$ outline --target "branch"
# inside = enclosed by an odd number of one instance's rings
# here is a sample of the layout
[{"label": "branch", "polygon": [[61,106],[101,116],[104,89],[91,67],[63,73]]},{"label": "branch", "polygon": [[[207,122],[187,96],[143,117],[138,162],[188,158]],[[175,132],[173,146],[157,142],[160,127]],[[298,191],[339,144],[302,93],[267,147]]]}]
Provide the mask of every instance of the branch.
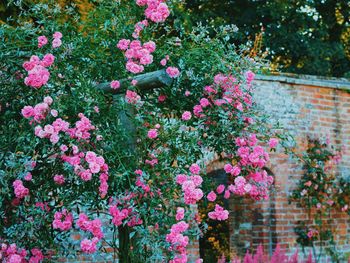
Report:
[{"label": "branch", "polygon": [[[144,91],[171,85],[173,81],[170,77],[165,71],[166,70],[159,70],[157,71],[151,72],[139,75],[133,78],[133,79],[137,81],[136,87]],[[109,82],[107,83],[101,83],[96,85],[96,88],[101,90],[107,93],[116,94],[118,94],[124,92],[130,84],[131,79],[123,79],[121,80],[120,81],[120,88],[116,89],[112,89]]]}]

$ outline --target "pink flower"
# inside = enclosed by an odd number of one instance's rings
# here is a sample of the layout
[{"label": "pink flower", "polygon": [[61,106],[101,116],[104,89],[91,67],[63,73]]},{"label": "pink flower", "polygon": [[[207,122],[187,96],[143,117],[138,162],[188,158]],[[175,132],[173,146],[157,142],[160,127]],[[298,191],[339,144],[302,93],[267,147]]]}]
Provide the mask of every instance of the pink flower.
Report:
[{"label": "pink flower", "polygon": [[16,180],[13,182],[14,192],[16,197],[20,199],[25,197],[29,195],[29,189],[23,186],[23,184],[21,180]]},{"label": "pink flower", "polygon": [[114,89],[119,89],[120,87],[120,82],[117,80],[113,80],[110,84],[111,88]]},{"label": "pink flower", "polygon": [[62,212],[55,212],[54,216],[54,220],[52,224],[54,229],[59,229],[63,231],[67,231],[67,230],[71,229],[73,221],[73,215],[70,213],[65,209],[63,209]]},{"label": "pink flower", "polygon": [[56,39],[61,39],[63,35],[62,34],[61,32],[56,32],[53,34],[53,38]]},{"label": "pink flower", "polygon": [[53,109],[50,111],[50,113],[53,117],[57,117],[58,115],[58,111]]},{"label": "pink flower", "polygon": [[46,84],[48,82],[50,75],[49,71],[44,67],[39,65],[36,65],[34,68],[29,71],[28,70],[28,75],[25,79],[24,83],[28,86],[30,86],[34,88],[39,88]]},{"label": "pink flower", "polygon": [[167,95],[159,95],[158,99],[158,103],[159,101],[160,103],[165,101],[167,97],[165,96]]},{"label": "pink flower", "polygon": [[182,120],[183,120],[187,121],[191,119],[192,115],[191,112],[187,111],[185,111],[182,115]]},{"label": "pink flower", "polygon": [[90,170],[88,169],[89,170],[85,170],[80,173],[79,172],[79,176],[80,176],[82,180],[86,181],[90,181],[92,178],[92,174]]},{"label": "pink flower", "polygon": [[344,205],[346,206],[342,207],[341,211],[344,212],[346,212],[348,209],[348,205]]},{"label": "pink flower", "polygon": [[269,147],[272,148],[276,148],[276,147],[278,144],[278,139],[274,138],[271,138],[269,141]]},{"label": "pink flower", "polygon": [[84,238],[86,239],[82,240],[80,245],[81,249],[84,253],[92,254],[96,252],[97,250],[96,245],[98,241],[98,239],[96,238],[94,238],[91,240]]},{"label": "pink flower", "polygon": [[100,165],[96,163],[89,163],[89,168],[92,174],[93,173],[99,173],[100,171]]},{"label": "pink flower", "polygon": [[23,262],[23,258],[19,255],[15,254],[11,254],[13,255],[9,256],[8,261],[5,262],[9,263],[21,263]]},{"label": "pink flower", "polygon": [[51,105],[53,103],[53,99],[49,96],[48,96],[44,98],[44,103],[49,104],[47,105]]},{"label": "pink flower", "polygon": [[141,65],[139,65],[131,61],[128,61],[126,64],[126,69],[130,72],[136,74],[140,73],[144,71],[144,67]]},{"label": "pink flower", "polygon": [[200,105],[204,108],[210,105],[210,103],[208,99],[204,98],[203,97],[200,101]]},{"label": "pink flower", "polygon": [[170,14],[170,12],[167,5],[166,4],[159,1],[152,1],[148,2],[148,7],[145,11],[145,13],[146,17],[152,21],[157,23],[162,22],[164,22],[166,19]]},{"label": "pink flower", "polygon": [[129,215],[129,211],[128,209],[124,209],[120,210],[116,207],[118,206],[110,206],[109,211],[112,217],[113,217],[112,222],[114,225],[119,226],[123,223],[123,220],[127,218]]},{"label": "pink flower", "polygon": [[216,190],[217,193],[220,194],[224,192],[225,188],[226,187],[222,184],[218,186]]},{"label": "pink flower", "polygon": [[25,175],[24,180],[29,181],[33,180],[32,179],[32,174],[29,172]]},{"label": "pink flower", "polygon": [[187,181],[187,177],[188,179],[187,175],[183,174],[180,174],[176,176],[176,182],[181,185],[186,181]]},{"label": "pink flower", "polygon": [[222,221],[228,219],[229,212],[228,211],[223,209],[220,205],[216,204],[215,206],[215,210],[211,212],[208,213],[209,218],[214,219],[212,220],[217,220]]},{"label": "pink flower", "polygon": [[189,169],[192,174],[199,174],[200,170],[200,169],[199,165],[195,164],[192,164]]},{"label": "pink flower", "polygon": [[151,41],[144,43],[143,48],[147,49],[150,53],[153,53],[155,51],[156,47],[156,46],[155,42]]},{"label": "pink flower", "polygon": [[313,184],[312,183],[310,180],[306,182],[305,181],[304,185],[309,187]]},{"label": "pink flower", "polygon": [[151,129],[148,131],[148,135],[147,133],[148,138],[153,139],[157,138],[158,134],[158,133],[157,129]]},{"label": "pink flower", "polygon": [[131,83],[134,87],[135,86],[137,85],[138,81],[134,79],[131,81]]},{"label": "pink flower", "polygon": [[25,106],[21,111],[21,115],[22,113],[23,117],[27,119],[34,116],[34,108],[31,106]]},{"label": "pink flower", "polygon": [[57,38],[55,38],[52,42],[52,46],[53,48],[57,48],[61,46],[62,44],[62,43],[61,39]]},{"label": "pink flower", "polygon": [[184,217],[184,212],[185,212],[184,208],[180,207],[177,208],[176,216],[176,220],[179,221],[183,219]]},{"label": "pink flower", "polygon": [[48,38],[47,40],[46,36],[39,36],[38,39],[38,47],[40,48],[48,43]]},{"label": "pink flower", "polygon": [[185,92],[185,96],[187,97],[191,95],[191,92],[187,90]]},{"label": "pink flower", "polygon": [[207,199],[212,202],[215,201],[217,196],[216,195],[214,191],[212,191],[207,195]]},{"label": "pink flower", "polygon": [[126,91],[126,97],[125,95],[126,102],[132,104],[136,104],[141,101],[141,98],[136,92],[129,90]]},{"label": "pink flower", "polygon": [[160,62],[160,63],[162,66],[166,66],[167,62],[167,60],[166,59],[162,59]]},{"label": "pink flower", "polygon": [[166,73],[172,78],[175,78],[179,76],[180,74],[180,70],[179,72],[178,68],[174,67],[169,67],[166,69]]},{"label": "pink flower", "polygon": [[46,54],[43,58],[41,62],[41,65],[45,67],[49,67],[50,66],[54,63],[55,57],[51,54]]},{"label": "pink flower", "polygon": [[[225,190],[224,194],[224,198],[227,199],[231,198],[230,197],[230,191],[229,190]],[[246,186],[247,186],[247,185],[246,184]],[[248,192],[249,192],[249,191],[248,190]]]},{"label": "pink flower", "polygon": [[59,185],[60,185],[64,184],[65,180],[65,177],[62,175],[55,175],[54,178],[54,182]]},{"label": "pink flower", "polygon": [[246,80],[249,85],[254,79],[255,77],[255,74],[251,71],[247,71],[245,74]]},{"label": "pink flower", "polygon": [[122,39],[118,42],[117,47],[121,50],[127,50],[129,46],[130,42],[131,41],[126,39]]}]

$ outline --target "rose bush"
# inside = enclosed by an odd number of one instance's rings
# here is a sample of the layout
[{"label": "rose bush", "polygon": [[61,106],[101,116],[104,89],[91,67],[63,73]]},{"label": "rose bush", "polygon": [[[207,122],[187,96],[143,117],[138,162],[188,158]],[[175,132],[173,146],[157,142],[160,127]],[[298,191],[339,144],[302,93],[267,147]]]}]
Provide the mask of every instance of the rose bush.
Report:
[{"label": "rose bush", "polygon": [[[333,261],[345,260],[344,256],[338,251],[334,238],[336,229],[332,225],[334,222],[334,212],[339,212],[350,213],[348,208],[349,192],[349,187],[347,181],[349,178],[339,176],[337,172],[337,165],[342,159],[342,149],[336,149],[330,145],[329,139],[324,140],[308,138],[308,146],[305,152],[297,156],[299,161],[303,164],[304,173],[290,196],[290,201],[294,202],[304,209],[306,214],[305,219],[296,222],[295,231],[297,235],[297,242],[302,246],[303,252],[307,246],[312,248],[314,258],[318,260],[322,257],[325,252],[330,255]],[[319,246],[319,250],[315,249]]]},{"label": "rose bush", "polygon": [[[198,201],[205,199],[214,204],[218,194],[227,199],[234,195],[257,200],[266,199],[273,180],[263,169],[269,159],[268,150],[275,148],[278,141],[263,115],[257,112],[252,97],[254,73],[263,69],[264,65],[258,58],[249,57],[248,47],[236,47],[229,42],[237,29],[233,26],[224,26],[215,30],[199,26],[192,32],[186,32],[180,19],[172,18],[172,24],[165,23],[169,16],[177,17],[172,8],[176,1],[143,0],[131,1],[95,1],[95,8],[80,18],[73,5],[64,6],[50,0],[40,3],[21,5],[22,11],[17,20],[1,25],[1,116],[0,197],[1,203],[0,224],[1,257],[7,262],[32,262],[51,261],[52,256],[65,254],[94,253],[106,244],[112,247],[121,262],[151,262],[167,260],[171,262],[188,262],[186,249],[191,239],[196,239],[204,228],[194,207]],[[209,153],[214,153],[225,163],[225,171],[233,183],[211,188],[205,175]],[[136,74],[154,71],[162,68],[173,83],[150,91],[141,90],[135,78]],[[214,210],[208,213],[208,220],[228,220],[228,211],[216,203]],[[113,97],[96,88],[100,82],[107,82],[120,94]],[[77,243],[70,235],[78,232],[82,237]]]}]

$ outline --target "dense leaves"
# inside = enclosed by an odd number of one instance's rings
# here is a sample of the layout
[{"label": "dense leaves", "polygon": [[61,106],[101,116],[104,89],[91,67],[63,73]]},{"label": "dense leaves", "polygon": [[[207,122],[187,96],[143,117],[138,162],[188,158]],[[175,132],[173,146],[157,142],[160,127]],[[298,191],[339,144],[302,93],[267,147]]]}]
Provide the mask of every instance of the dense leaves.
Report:
[{"label": "dense leaves", "polygon": [[[1,126],[0,184],[1,218],[0,234],[2,243],[1,256],[12,262],[22,257],[36,263],[61,254],[95,253],[105,243],[114,248],[114,260],[117,253],[121,262],[154,262],[168,259],[180,262],[187,262],[186,247],[205,230],[205,224],[200,222],[194,205],[205,197],[213,204],[213,210],[208,213],[208,220],[222,221],[228,219],[228,211],[215,202],[215,198],[205,196],[212,190],[205,175],[206,166],[214,156],[226,163],[225,170],[232,183],[228,186],[215,187],[216,194],[228,199],[232,195],[256,199],[267,199],[269,188],[273,180],[263,168],[268,161],[268,150],[277,147],[277,138],[270,139],[273,131],[262,114],[257,112],[252,97],[253,71],[258,72],[265,66],[248,55],[250,50],[245,46],[237,47],[229,41],[237,29],[231,26],[222,26],[216,29],[215,37],[210,36],[212,29],[203,26],[195,27],[188,33],[179,19],[170,26],[164,22],[171,13],[165,3],[156,0],[118,1],[94,1],[94,8],[83,14],[78,13],[74,4],[63,5],[52,0],[38,3],[16,1],[21,11],[15,20],[1,26],[0,62],[1,86],[0,94]],[[149,91],[142,90],[133,78],[136,72],[150,72],[161,68],[173,79],[172,84]],[[95,87],[101,82],[111,83],[111,89],[120,89],[120,95],[105,94]],[[82,237],[76,241],[71,235],[78,232]],[[177,6],[177,2],[168,1],[169,7]]]},{"label": "dense leaves", "polygon": [[192,1],[185,1],[184,5],[191,10],[190,23],[195,24],[199,19],[204,23],[216,25],[224,23],[234,23],[240,30],[238,35],[241,42],[254,41],[254,35],[263,32],[263,47],[268,49],[269,57],[286,72],[331,76],[339,77],[344,76],[350,77],[350,3],[346,0],[339,1],[335,0],[315,1],[258,1],[234,0],[220,1],[194,0]]}]

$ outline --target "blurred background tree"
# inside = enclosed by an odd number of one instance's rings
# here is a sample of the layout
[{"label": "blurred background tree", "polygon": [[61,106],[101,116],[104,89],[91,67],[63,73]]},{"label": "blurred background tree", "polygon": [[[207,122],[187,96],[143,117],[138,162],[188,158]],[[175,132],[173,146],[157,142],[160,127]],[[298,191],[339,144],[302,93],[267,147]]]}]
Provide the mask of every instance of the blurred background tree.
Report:
[{"label": "blurred background tree", "polygon": [[285,72],[341,77],[345,76],[350,77],[350,1],[346,0],[229,0],[222,1],[212,0],[187,0],[184,4],[192,13],[191,20],[216,25],[224,23],[231,23],[238,26],[239,41],[243,43],[247,41],[253,41],[252,37],[263,31],[263,47],[269,51],[269,57],[275,65]]},{"label": "blurred background tree", "polygon": [[[177,8],[173,9],[177,14],[173,18],[181,17],[181,22],[189,31],[199,20],[204,24],[216,26],[224,24],[234,24],[238,26],[237,37],[234,41],[238,44],[250,41],[256,44],[256,35],[261,43],[261,48],[268,51],[268,57],[272,62],[272,69],[292,73],[340,77],[350,77],[350,1],[346,0],[238,0],[226,0],[222,1],[212,0],[177,0],[175,4]],[[59,0],[58,3],[67,4],[67,2],[75,4],[82,18],[88,9],[92,8],[99,2],[95,0]],[[20,11],[13,6],[7,7],[9,1],[16,2],[17,0],[5,0],[0,3],[0,20],[5,21],[10,15],[14,16]],[[29,1],[39,1],[43,2],[46,0],[20,0],[22,2]]]}]

